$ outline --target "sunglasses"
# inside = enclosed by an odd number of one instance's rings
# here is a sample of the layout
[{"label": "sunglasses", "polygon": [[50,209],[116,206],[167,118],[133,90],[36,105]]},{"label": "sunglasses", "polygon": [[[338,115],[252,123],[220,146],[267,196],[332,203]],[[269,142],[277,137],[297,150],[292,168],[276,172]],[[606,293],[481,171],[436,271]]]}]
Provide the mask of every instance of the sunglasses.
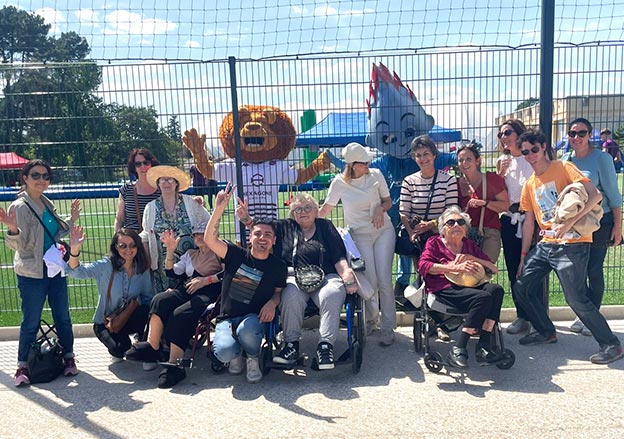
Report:
[{"label": "sunglasses", "polygon": [[48,181],[52,178],[51,177],[49,173],[42,173],[34,172],[30,174],[28,176],[34,180],[38,180],[43,179],[44,181]]},{"label": "sunglasses", "polygon": [[509,129],[506,130],[498,133],[497,136],[500,139],[504,136],[508,137],[512,135],[515,131],[510,129]]},{"label": "sunglasses", "polygon": [[121,243],[117,243],[117,245],[116,245],[118,249],[122,249],[123,250],[129,247],[130,249],[134,249],[137,247],[136,244],[132,243],[131,244]]},{"label": "sunglasses", "polygon": [[138,168],[142,166],[151,166],[152,164],[150,160],[144,160],[142,161],[135,161],[134,164],[136,168]]},{"label": "sunglasses", "polygon": [[445,225],[451,227],[455,226],[456,224],[460,226],[462,226],[466,225],[466,220],[462,218],[458,219],[450,219],[445,222]]},{"label": "sunglasses", "polygon": [[536,145],[529,149],[522,149],[521,151],[522,155],[526,156],[530,154],[528,153],[537,153],[540,151],[540,147]]},{"label": "sunglasses", "polygon": [[302,207],[300,206],[293,209],[292,212],[296,214],[301,214],[302,212],[309,213],[316,207],[312,205],[307,205]]},{"label": "sunglasses", "polygon": [[569,131],[568,132],[568,137],[570,138],[574,138],[578,137],[583,138],[587,136],[588,134],[588,130],[584,130],[576,131],[571,130]]},{"label": "sunglasses", "polygon": [[175,183],[178,181],[174,178],[170,177],[162,177],[158,179],[158,184],[165,183]]}]

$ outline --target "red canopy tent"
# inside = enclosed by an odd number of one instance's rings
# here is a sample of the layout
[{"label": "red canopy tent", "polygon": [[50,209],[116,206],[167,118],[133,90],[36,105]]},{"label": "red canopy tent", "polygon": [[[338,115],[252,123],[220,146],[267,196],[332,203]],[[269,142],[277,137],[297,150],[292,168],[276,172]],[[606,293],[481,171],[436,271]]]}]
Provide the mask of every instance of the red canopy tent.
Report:
[{"label": "red canopy tent", "polygon": [[9,152],[7,153],[0,153],[0,169],[21,169],[24,164],[28,163],[29,160],[20,156],[13,152]]}]

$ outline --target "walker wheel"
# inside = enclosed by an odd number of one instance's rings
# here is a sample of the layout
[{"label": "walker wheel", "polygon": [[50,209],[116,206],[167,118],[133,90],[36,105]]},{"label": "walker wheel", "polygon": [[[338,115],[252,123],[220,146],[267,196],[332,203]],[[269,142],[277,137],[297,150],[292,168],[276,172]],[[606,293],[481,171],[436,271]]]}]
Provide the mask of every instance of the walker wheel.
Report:
[{"label": "walker wheel", "polygon": [[503,359],[495,365],[500,369],[505,370],[509,369],[514,365],[515,361],[515,355],[512,350],[506,349],[503,352]]},{"label": "walker wheel", "polygon": [[432,352],[425,355],[424,360],[425,365],[428,370],[434,373],[440,373],[443,368],[443,362],[442,355],[438,352]]}]

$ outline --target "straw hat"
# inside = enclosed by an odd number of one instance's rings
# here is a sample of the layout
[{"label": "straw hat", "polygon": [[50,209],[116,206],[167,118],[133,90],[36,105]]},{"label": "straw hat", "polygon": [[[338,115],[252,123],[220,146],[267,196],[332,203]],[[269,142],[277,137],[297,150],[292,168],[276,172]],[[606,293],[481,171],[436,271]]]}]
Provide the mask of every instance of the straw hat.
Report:
[{"label": "straw hat", "polygon": [[176,179],[179,184],[178,191],[184,191],[190,187],[190,178],[188,174],[182,170],[176,167],[165,165],[158,165],[150,168],[146,175],[148,183],[153,187],[158,188],[157,182],[160,177],[168,177]]},{"label": "straw hat", "polygon": [[445,273],[445,277],[451,282],[459,286],[468,287],[472,287],[480,285],[485,283],[491,280],[491,276],[487,274],[482,264],[477,263],[478,269],[477,273],[467,273],[463,272],[459,273]]}]

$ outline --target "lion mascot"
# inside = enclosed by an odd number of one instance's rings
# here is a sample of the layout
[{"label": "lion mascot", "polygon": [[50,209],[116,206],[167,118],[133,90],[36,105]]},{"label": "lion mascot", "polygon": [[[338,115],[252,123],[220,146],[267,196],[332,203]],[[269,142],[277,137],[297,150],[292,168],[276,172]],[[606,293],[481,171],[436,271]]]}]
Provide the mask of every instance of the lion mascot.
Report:
[{"label": "lion mascot", "polygon": [[294,147],[296,140],[296,131],[288,115],[276,107],[253,105],[246,105],[238,109],[241,144],[242,182],[236,178],[236,155],[234,139],[234,120],[232,112],[227,114],[219,128],[219,138],[224,151],[228,158],[218,162],[209,159],[205,147],[206,135],[200,136],[195,128],[184,132],[183,143],[191,153],[198,169],[208,179],[234,182],[243,188],[243,192],[248,201],[249,213],[252,217],[278,218],[278,193],[280,184],[300,184],[307,181],[329,166],[328,155],[321,155],[307,167],[302,169],[295,169],[285,160]]}]

